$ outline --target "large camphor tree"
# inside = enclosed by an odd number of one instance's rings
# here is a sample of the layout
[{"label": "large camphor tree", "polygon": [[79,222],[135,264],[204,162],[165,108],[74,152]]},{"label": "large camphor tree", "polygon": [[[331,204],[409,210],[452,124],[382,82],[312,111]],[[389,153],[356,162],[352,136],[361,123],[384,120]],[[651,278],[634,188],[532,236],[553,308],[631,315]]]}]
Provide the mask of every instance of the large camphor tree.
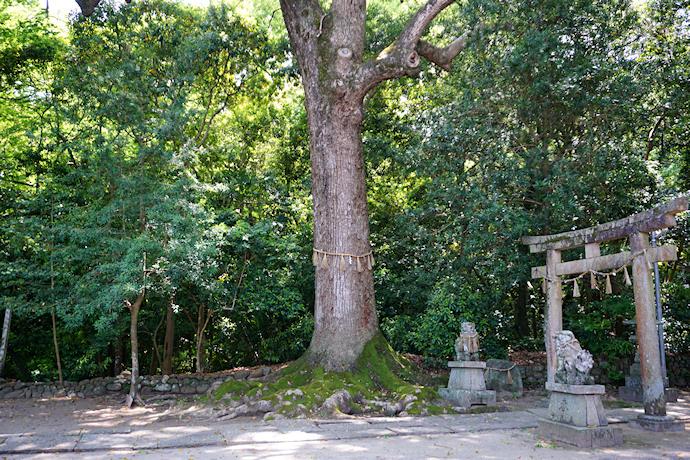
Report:
[{"label": "large camphor tree", "polygon": [[[407,76],[415,77],[421,72],[421,57],[447,70],[452,61],[463,49],[474,29],[468,30],[445,47],[437,47],[421,38],[432,21],[455,0],[429,0],[421,5],[404,26],[398,37],[389,46],[370,57],[365,57],[367,6],[365,0],[279,0],[283,16],[304,87],[310,145],[312,190],[314,213],[314,261],[316,266],[315,323],[311,344],[304,358],[313,366],[321,365],[327,370],[353,370],[366,344],[378,335],[379,329],[375,303],[370,240],[361,126],[365,114],[364,97],[382,82]],[[99,0],[77,0],[85,16],[92,13]]]}]

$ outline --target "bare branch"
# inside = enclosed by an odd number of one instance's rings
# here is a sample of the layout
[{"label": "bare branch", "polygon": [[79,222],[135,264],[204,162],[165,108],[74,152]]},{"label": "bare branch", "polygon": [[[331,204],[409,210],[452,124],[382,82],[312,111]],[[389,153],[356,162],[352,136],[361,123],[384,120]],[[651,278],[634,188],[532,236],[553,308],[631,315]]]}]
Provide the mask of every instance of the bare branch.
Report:
[{"label": "bare branch", "polygon": [[414,77],[418,75],[421,70],[419,55],[423,57],[449,71],[453,59],[465,48],[469,37],[478,31],[481,25],[475,26],[473,30],[468,30],[460,37],[444,48],[439,48],[421,39],[422,34],[441,11],[452,4],[456,0],[428,0],[409,21],[396,41],[377,56],[366,61],[358,70],[356,80],[362,89],[361,96],[365,95],[381,81],[398,78],[406,75]]},{"label": "bare branch", "polygon": [[235,308],[238,296],[242,283],[249,260],[247,251],[245,251],[244,261],[241,272],[239,276],[232,302],[230,307],[220,307],[224,310],[233,311]]},{"label": "bare branch", "polygon": [[657,130],[661,124],[665,117],[665,113],[662,113],[653,127],[650,131],[648,135],[647,144],[647,148],[645,158],[645,160],[648,160],[651,151],[654,145],[653,140]]},{"label": "bare branch", "polygon": [[423,57],[447,71],[451,70],[453,59],[467,46],[467,42],[470,36],[475,34],[483,26],[479,24],[472,30],[468,30],[450,44],[443,48],[439,48],[422,39],[419,40],[416,47],[416,51]]}]

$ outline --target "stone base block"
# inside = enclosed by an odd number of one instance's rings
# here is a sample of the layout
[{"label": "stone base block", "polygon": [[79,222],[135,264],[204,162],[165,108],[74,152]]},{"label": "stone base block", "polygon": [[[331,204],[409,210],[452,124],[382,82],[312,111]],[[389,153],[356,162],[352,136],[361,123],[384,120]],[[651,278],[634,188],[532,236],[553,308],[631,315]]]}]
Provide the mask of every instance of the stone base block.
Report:
[{"label": "stone base block", "polygon": [[681,421],[669,416],[654,416],[645,414],[638,416],[638,418],[630,421],[630,426],[636,428],[645,429],[643,430],[658,432],[681,431],[685,431],[685,422]]},{"label": "stone base block", "polygon": [[594,448],[614,446],[623,444],[622,428],[612,425],[592,427],[579,427],[553,421],[542,419],[538,421],[538,434],[543,437],[582,448]]},{"label": "stone base block", "polygon": [[[626,386],[628,385],[619,387],[619,399],[626,401],[639,402],[643,402],[642,388],[635,386]],[[677,402],[678,394],[678,390],[674,388],[665,388],[665,398],[667,403],[672,402]]]},{"label": "stone base block", "polygon": [[440,396],[458,406],[467,408],[473,405],[477,405],[496,406],[496,392],[491,390],[465,390],[446,388],[441,388],[438,392]]},{"label": "stone base block", "polygon": [[601,400],[600,395],[605,393],[605,388],[600,385],[571,385],[552,383],[547,382],[546,389],[552,392],[550,396],[549,409],[549,419],[555,422],[559,422],[569,426],[586,427],[599,427],[607,425],[607,420]]},{"label": "stone base block", "polygon": [[451,361],[447,363],[450,370],[450,374],[448,384],[448,389],[459,389],[475,391],[482,391],[486,390],[484,375],[484,371],[487,363],[479,361]]}]

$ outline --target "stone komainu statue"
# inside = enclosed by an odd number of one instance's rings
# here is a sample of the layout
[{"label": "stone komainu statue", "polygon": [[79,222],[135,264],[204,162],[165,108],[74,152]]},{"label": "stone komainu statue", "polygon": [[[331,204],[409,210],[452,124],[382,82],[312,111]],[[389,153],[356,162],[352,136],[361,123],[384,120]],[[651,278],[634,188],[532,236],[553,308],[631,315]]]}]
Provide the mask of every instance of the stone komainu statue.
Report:
[{"label": "stone komainu statue", "polygon": [[557,361],[557,368],[555,376],[556,383],[560,383],[578,385],[593,384],[594,380],[590,373],[594,363],[592,356],[588,351],[582,349],[579,342],[571,331],[564,330],[555,333],[555,337]]},{"label": "stone komainu statue", "polygon": [[478,361],[479,357],[478,355],[479,347],[478,335],[477,334],[474,323],[466,322],[461,324],[461,332],[460,337],[457,338],[455,342],[456,358],[457,361]]}]

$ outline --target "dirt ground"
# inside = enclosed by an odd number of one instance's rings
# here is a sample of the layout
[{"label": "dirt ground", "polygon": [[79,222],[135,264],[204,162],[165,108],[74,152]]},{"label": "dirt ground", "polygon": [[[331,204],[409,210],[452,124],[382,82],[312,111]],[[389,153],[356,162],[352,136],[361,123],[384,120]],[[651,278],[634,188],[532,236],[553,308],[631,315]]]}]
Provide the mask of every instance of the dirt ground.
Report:
[{"label": "dirt ground", "polygon": [[[8,434],[42,432],[67,432],[81,430],[94,430],[124,426],[138,426],[161,427],[174,425],[183,422],[187,425],[207,423],[213,419],[213,405],[204,402],[197,398],[182,397],[148,398],[146,406],[128,409],[124,404],[124,395],[98,397],[78,399],[61,398],[0,400],[0,434]],[[498,394],[496,411],[511,411],[539,407],[548,407],[548,397],[543,389],[526,390],[523,397],[517,398],[510,394]],[[617,402],[613,399],[604,402],[607,406],[616,407]]]},{"label": "dirt ground", "polygon": [[191,423],[201,419],[206,410],[201,401],[195,398],[174,398],[157,401],[148,399],[146,406],[126,408],[124,395],[111,395],[89,398],[78,398],[22,399],[0,400],[0,433],[7,434],[40,432],[68,432],[83,429],[91,430],[124,426],[163,426],[185,420]]}]

